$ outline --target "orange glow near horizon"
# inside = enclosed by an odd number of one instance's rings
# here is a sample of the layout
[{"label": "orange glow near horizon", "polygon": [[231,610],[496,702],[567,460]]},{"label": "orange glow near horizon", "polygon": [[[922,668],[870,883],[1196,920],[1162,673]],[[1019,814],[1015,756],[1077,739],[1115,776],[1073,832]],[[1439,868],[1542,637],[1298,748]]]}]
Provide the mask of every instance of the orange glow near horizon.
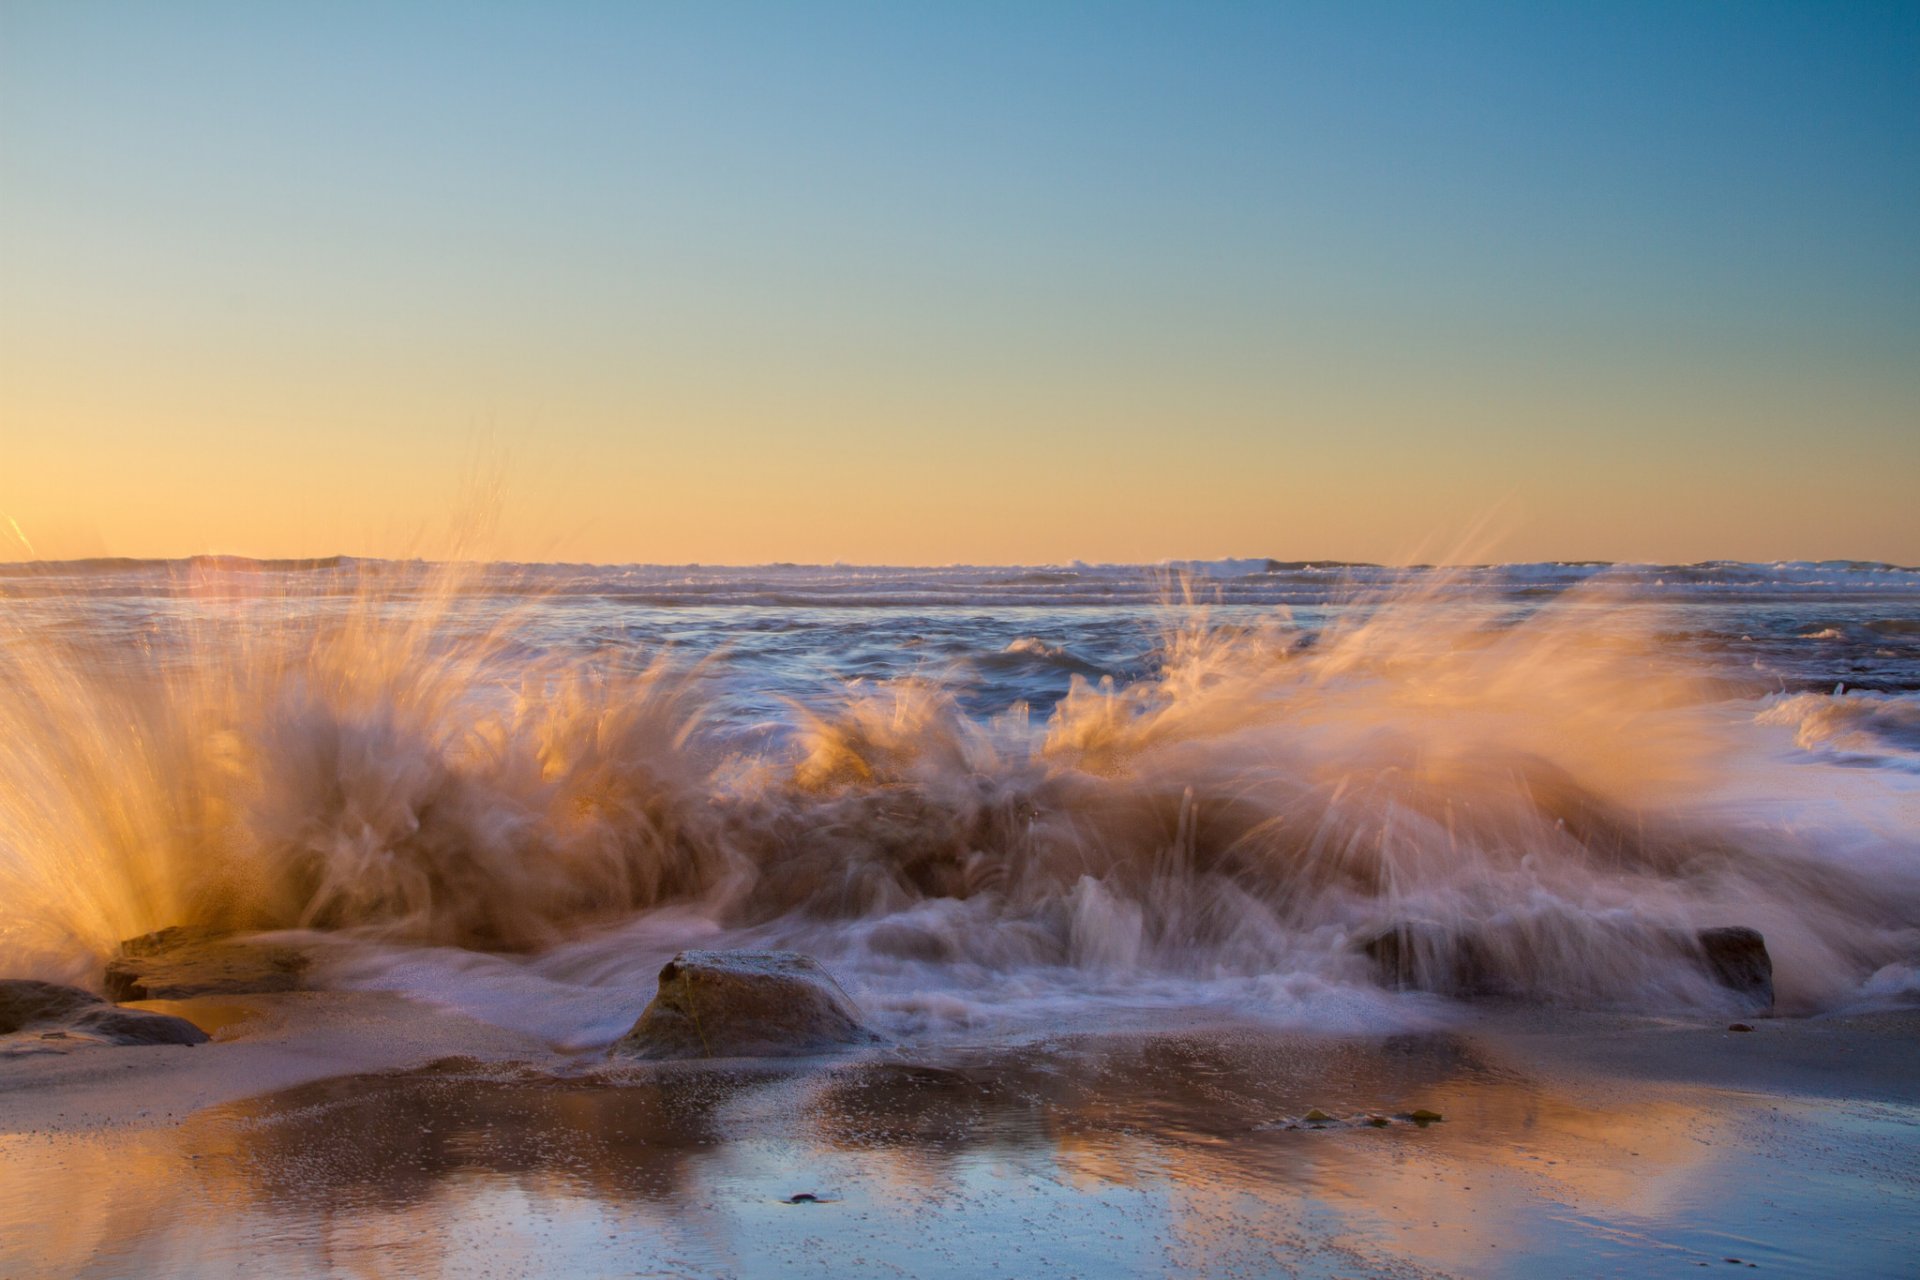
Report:
[{"label": "orange glow near horizon", "polygon": [[[914,434],[889,434],[882,408],[867,416],[766,406],[774,430],[689,394],[675,410],[651,415],[616,398],[569,413],[570,423],[513,429],[477,404],[464,413],[406,420],[423,392],[386,388],[309,409],[283,408],[272,431],[252,427],[256,404],[231,404],[213,382],[167,396],[131,378],[89,405],[62,404],[54,378],[37,390],[17,377],[0,386],[0,420],[7,423],[0,474],[0,559],[229,554],[265,557],[446,555],[477,493],[499,494],[485,538],[461,528],[460,551],[483,558],[609,562],[1035,563],[1255,556],[1403,563],[1467,559],[1538,560],[1873,559],[1920,564],[1920,530],[1898,444],[1883,468],[1843,455],[1818,458],[1671,429],[1663,452],[1507,431],[1481,447],[1451,432],[1398,431],[1344,414],[1339,403],[1273,407],[1273,422],[1340,421],[1339,429],[1161,429],[1155,406],[1068,418],[1050,405],[999,401],[981,387],[971,409],[992,431],[969,430],[966,410],[945,396],[947,421]],[[1507,416],[1526,421],[1546,406],[1514,405]],[[657,429],[619,427],[651,416]]]},{"label": "orange glow near horizon", "polygon": [[1469,554],[1507,560],[1869,559],[1920,565],[1920,309],[1915,305],[1917,27],[1896,15],[1704,8],[1627,22],[1606,6],[1442,21],[1396,9],[1178,5],[1157,12],[769,9],[750,21],[703,9],[422,6],[333,13],[195,4],[160,10],[27,0],[0,8],[0,515],[0,557],[426,555],[496,469],[505,496],[482,556],[610,562],[1033,563],[1258,557],[1406,562]]}]

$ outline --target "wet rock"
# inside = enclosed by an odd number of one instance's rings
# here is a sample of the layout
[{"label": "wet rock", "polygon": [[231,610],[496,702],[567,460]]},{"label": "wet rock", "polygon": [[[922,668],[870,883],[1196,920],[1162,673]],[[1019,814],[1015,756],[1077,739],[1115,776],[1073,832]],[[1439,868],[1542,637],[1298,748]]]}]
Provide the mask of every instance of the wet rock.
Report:
[{"label": "wet rock", "polygon": [[300,989],[310,960],[301,950],[283,945],[237,939],[212,928],[176,926],[126,941],[106,968],[104,984],[108,996],[114,1000],[179,999],[202,995],[284,992]]},{"label": "wet rock", "polygon": [[207,1042],[211,1036],[194,1023],[177,1016],[121,1008],[103,1004],[78,1016],[70,1025],[75,1030],[120,1045],[194,1045]]},{"label": "wet rock", "polygon": [[0,1035],[39,1028],[44,1038],[65,1038],[75,1033],[116,1045],[197,1044],[209,1041],[209,1035],[189,1021],[175,1016],[117,1007],[82,989],[31,980],[0,980]]},{"label": "wet rock", "polygon": [[[1542,961],[1556,959],[1551,947],[1525,934],[1451,926],[1423,920],[1402,920],[1360,937],[1354,946],[1371,960],[1376,980],[1391,989],[1412,989],[1461,998],[1526,994]],[[1651,927],[1641,930],[1622,929],[1613,936],[1618,945],[1643,948],[1681,965],[1691,960],[1719,984],[1742,997],[1747,1012],[1770,1013],[1774,1002],[1772,963],[1763,938],[1756,930],[1744,927],[1709,928],[1692,933]],[[1563,981],[1579,982],[1578,966],[1573,966]],[[1563,968],[1570,966],[1567,953],[1556,958]]]},{"label": "wet rock", "polygon": [[0,980],[0,1034],[11,1034],[31,1026],[65,1022],[84,1009],[102,1004],[100,998],[82,989],[27,979]]},{"label": "wet rock", "polygon": [[1443,995],[1464,996],[1496,994],[1500,988],[1483,946],[1475,937],[1426,921],[1401,921],[1359,941],[1358,947],[1373,963],[1377,980],[1392,989],[1428,991]]},{"label": "wet rock", "polygon": [[660,971],[658,993],[615,1051],[646,1058],[769,1057],[811,1054],[876,1041],[876,1037],[861,1024],[856,1007],[830,975],[814,959],[796,952],[690,951],[677,955]]},{"label": "wet rock", "polygon": [[1774,1004],[1773,965],[1762,935],[1752,928],[1734,926],[1699,930],[1696,939],[1708,973],[1720,984],[1746,998],[1756,1012],[1769,1012]]}]

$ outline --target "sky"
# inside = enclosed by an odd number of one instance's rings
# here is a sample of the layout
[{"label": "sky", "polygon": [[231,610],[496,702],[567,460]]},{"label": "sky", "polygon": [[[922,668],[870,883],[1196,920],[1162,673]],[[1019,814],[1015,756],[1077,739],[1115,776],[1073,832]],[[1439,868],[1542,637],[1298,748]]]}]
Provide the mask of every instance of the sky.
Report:
[{"label": "sky", "polygon": [[0,5],[0,557],[429,554],[450,539],[502,558],[671,563],[1135,561],[1233,555],[1364,560],[1854,558],[1920,564],[1920,4],[1772,3],[949,3],[121,3],[9,0]]}]

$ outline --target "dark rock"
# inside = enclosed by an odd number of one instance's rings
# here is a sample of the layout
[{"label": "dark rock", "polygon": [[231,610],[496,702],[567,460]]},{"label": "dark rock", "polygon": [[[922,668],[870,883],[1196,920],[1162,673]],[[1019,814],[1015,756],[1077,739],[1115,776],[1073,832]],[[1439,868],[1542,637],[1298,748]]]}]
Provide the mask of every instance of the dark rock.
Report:
[{"label": "dark rock", "polygon": [[1703,929],[1695,935],[1707,972],[1720,984],[1745,997],[1756,1012],[1769,1012],[1774,1004],[1773,965],[1762,935],[1754,929],[1735,926]]},{"label": "dark rock", "polygon": [[[1371,960],[1377,981],[1390,988],[1422,990],[1455,997],[1515,995],[1526,991],[1529,948],[1525,938],[1480,933],[1421,920],[1398,921],[1360,939],[1355,946]],[[1750,1013],[1770,1013],[1774,1002],[1772,962],[1761,934],[1749,927],[1726,927],[1701,930],[1694,934],[1661,930],[1641,942],[1672,954],[1677,963],[1689,957],[1719,984],[1743,997]]]},{"label": "dark rock", "polygon": [[102,1004],[100,998],[82,989],[28,979],[0,980],[0,1034],[10,1034],[34,1025],[65,1022],[84,1009]]},{"label": "dark rock", "polygon": [[802,1055],[873,1042],[877,1038],[861,1024],[856,1007],[830,975],[812,958],[795,952],[690,951],[679,954],[660,971],[658,993],[615,1050],[646,1058],[759,1057]]},{"label": "dark rock", "polygon": [[1476,938],[1431,922],[1407,920],[1390,925],[1360,942],[1358,947],[1373,963],[1377,978],[1383,985],[1400,990],[1412,989],[1457,996],[1496,994],[1500,988],[1484,949]]},{"label": "dark rock", "polygon": [[119,1008],[82,989],[31,980],[0,980],[0,1034],[8,1034],[34,1027],[53,1027],[42,1034],[43,1038],[67,1038],[69,1033],[77,1033],[118,1045],[197,1044],[210,1040],[208,1034],[186,1019],[164,1014]]},{"label": "dark rock", "polygon": [[121,1045],[158,1045],[165,1044],[194,1045],[209,1042],[210,1036],[195,1024],[181,1017],[137,1010],[130,1010],[103,1004],[77,1017],[71,1025],[75,1030]]},{"label": "dark rock", "polygon": [[213,928],[176,926],[124,942],[106,969],[104,987],[112,1000],[179,999],[202,995],[285,992],[300,989],[310,959],[299,950],[282,945],[235,939]]}]

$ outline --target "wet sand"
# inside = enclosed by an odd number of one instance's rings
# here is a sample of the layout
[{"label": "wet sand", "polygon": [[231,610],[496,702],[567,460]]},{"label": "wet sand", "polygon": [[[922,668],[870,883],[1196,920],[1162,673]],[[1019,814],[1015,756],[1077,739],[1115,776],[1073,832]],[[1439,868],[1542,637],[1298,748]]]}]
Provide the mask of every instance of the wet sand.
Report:
[{"label": "wet sand", "polygon": [[556,1053],[524,1036],[383,994],[307,993],[222,999],[179,1009],[220,1027],[205,1047],[121,1048],[0,1043],[0,1276],[454,1275],[917,1276],[1417,1276],[1660,1275],[1749,1269],[1793,1276],[1907,1276],[1920,1241],[1920,1012],[1755,1022],[1750,1034],[1704,1024],[1487,1006],[1452,1031],[1383,1037],[1325,1037],[1212,1024],[1138,1034],[883,1051],[789,1063],[619,1065]]}]

